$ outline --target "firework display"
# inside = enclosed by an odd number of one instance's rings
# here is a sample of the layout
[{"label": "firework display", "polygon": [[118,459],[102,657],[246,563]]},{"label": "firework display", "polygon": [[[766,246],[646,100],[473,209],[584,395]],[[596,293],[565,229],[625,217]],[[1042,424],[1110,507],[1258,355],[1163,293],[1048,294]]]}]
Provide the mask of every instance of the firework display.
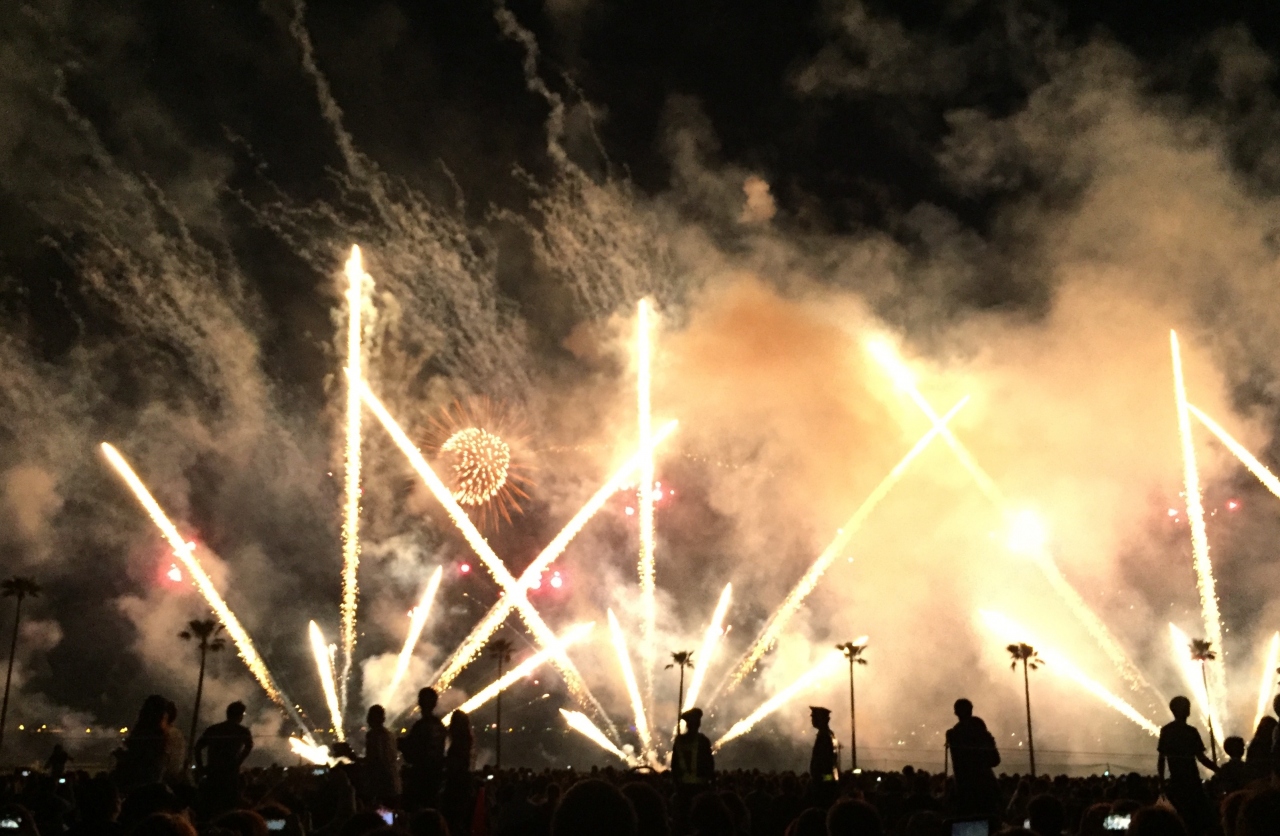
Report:
[{"label": "firework display", "polygon": [[410,623],[403,646],[397,658],[394,673],[383,694],[382,702],[385,708],[391,705],[408,670],[413,653],[420,639],[438,591],[443,574],[443,567],[437,567],[431,576],[418,603],[411,613]]},{"label": "firework display", "polygon": [[[345,706],[355,649],[358,593],[358,572],[360,556],[360,517],[361,427],[362,409],[356,383],[362,379],[362,337],[361,314],[364,303],[365,283],[373,280],[364,272],[361,250],[354,244],[345,268],[348,285],[346,300],[348,309],[346,387],[346,414],[343,539],[342,599],[341,614],[341,657],[338,705]],[[335,727],[341,728],[339,720],[335,719]]]}]

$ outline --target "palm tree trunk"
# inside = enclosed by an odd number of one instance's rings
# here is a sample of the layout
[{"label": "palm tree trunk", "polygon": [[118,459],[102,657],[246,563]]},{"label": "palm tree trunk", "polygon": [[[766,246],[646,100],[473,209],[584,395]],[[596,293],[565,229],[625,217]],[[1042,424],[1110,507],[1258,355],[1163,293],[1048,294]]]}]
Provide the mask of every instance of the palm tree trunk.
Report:
[{"label": "palm tree trunk", "polygon": [[195,745],[202,699],[203,681],[206,671],[207,643],[202,642],[200,649],[200,664],[197,687],[194,702],[190,736],[188,740],[186,754],[184,758],[184,767],[190,766],[192,753]]},{"label": "palm tree trunk", "polygon": [[1035,755],[1029,689],[1029,677],[1027,661],[1028,660],[1024,659],[1024,692],[1025,696],[1030,764],[1030,769],[1033,780],[1037,773],[1035,762]]},{"label": "palm tree trunk", "polygon": [[[502,693],[500,690],[495,698],[496,706],[496,728],[495,751],[495,771],[501,771],[501,763],[502,751],[501,747],[502,735],[502,716],[501,712],[502,702]],[[503,660],[499,655],[498,664],[498,679],[501,680],[503,673]]]},{"label": "palm tree trunk", "polygon": [[852,772],[857,769],[856,728],[855,674],[854,671],[854,661],[850,658],[850,673],[849,677],[850,685],[851,734],[850,765],[850,771]]},{"label": "palm tree trunk", "polygon": [[676,732],[676,736],[679,735],[681,716],[683,713],[684,673],[684,668],[681,664],[679,675],[679,691],[677,709],[677,721],[675,725]]},{"label": "palm tree trunk", "polygon": [[16,652],[16,648],[20,623],[20,614],[23,597],[20,593],[16,599],[15,617],[13,634],[2,703],[0,703],[0,746],[4,745],[3,741],[10,694],[11,681]]},{"label": "palm tree trunk", "polygon": [[1202,679],[1206,696],[1206,709],[1208,713],[1207,722],[1209,729],[1211,747],[1212,759],[1215,763],[1217,762],[1216,739],[1214,729],[1211,699],[1208,692],[1206,666],[1205,662],[1201,661]]}]

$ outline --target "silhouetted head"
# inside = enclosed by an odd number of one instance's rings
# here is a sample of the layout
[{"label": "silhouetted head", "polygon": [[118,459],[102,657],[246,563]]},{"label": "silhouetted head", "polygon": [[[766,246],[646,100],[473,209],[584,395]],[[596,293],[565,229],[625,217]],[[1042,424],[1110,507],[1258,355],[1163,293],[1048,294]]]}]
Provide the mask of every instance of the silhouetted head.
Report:
[{"label": "silhouetted head", "polygon": [[418,705],[421,711],[424,716],[428,715],[433,712],[438,702],[438,694],[433,688],[425,687],[420,690],[418,696]]},{"label": "silhouetted head", "polygon": [[1223,748],[1227,755],[1233,759],[1239,759],[1244,757],[1245,749],[1245,742],[1243,738],[1238,736],[1229,736],[1223,742]]},{"label": "silhouetted head", "polygon": [[1176,696],[1169,702],[1169,709],[1176,720],[1181,721],[1185,721],[1189,718],[1191,711],[1191,704],[1189,699],[1184,696]]},{"label": "silhouetted head", "polygon": [[551,826],[551,836],[636,836],[636,818],[631,803],[618,789],[603,781],[596,779],[589,779],[578,782],[566,792],[554,814]]},{"label": "silhouetted head", "polygon": [[811,718],[811,723],[814,728],[819,730],[829,728],[831,710],[823,707],[818,707],[810,706]]},{"label": "silhouetted head", "polygon": [[883,832],[882,822],[876,809],[865,801],[859,800],[844,799],[832,806],[826,816],[826,831],[829,836],[880,836]]},{"label": "silhouetted head", "polygon": [[[665,803],[662,796],[651,786],[638,782],[630,782],[621,788],[623,795],[631,802],[637,818],[637,836],[667,836],[670,832]],[[551,802],[551,792],[553,788],[558,791],[558,785],[552,784],[548,788],[548,801]]]},{"label": "silhouetted head", "polygon": [[246,707],[241,701],[235,701],[227,706],[226,711],[226,717],[228,721],[237,723],[242,720],[246,712]]},{"label": "silhouetted head", "polygon": [[195,829],[186,817],[178,814],[170,813],[154,813],[141,820],[133,829],[131,833],[140,836],[197,836]]},{"label": "silhouetted head", "polygon": [[166,704],[164,718],[171,725],[177,720],[178,714],[178,710],[175,702],[167,699]]},{"label": "silhouetted head", "polygon": [[690,807],[688,817],[693,833],[699,836],[714,834],[730,834],[734,831],[732,818],[728,809],[721,798],[715,792],[703,792],[694,798]]},{"label": "silhouetted head", "polygon": [[446,821],[439,811],[432,809],[426,809],[416,812],[409,820],[409,833],[413,836],[448,836],[449,831]]},{"label": "silhouetted head", "polygon": [[1144,807],[1133,813],[1129,830],[1129,836],[1186,836],[1187,831],[1180,817],[1172,808],[1150,806]]},{"label": "silhouetted head", "polygon": [[1065,821],[1065,812],[1061,801],[1052,795],[1042,794],[1031,799],[1027,808],[1027,816],[1030,823],[1030,829],[1041,836],[1059,836],[1063,832]]},{"label": "silhouetted head", "polygon": [[684,721],[687,730],[691,733],[696,733],[700,727],[703,715],[703,711],[699,708],[695,707],[681,714],[680,719]]},{"label": "silhouetted head", "polygon": [[370,727],[381,727],[385,724],[386,716],[385,709],[380,705],[375,704],[369,708],[366,717],[366,721]]},{"label": "silhouetted head", "polygon": [[1260,789],[1242,803],[1237,821],[1236,836],[1272,836],[1280,831],[1280,788]]},{"label": "silhouetted head", "polygon": [[960,698],[955,701],[953,708],[955,716],[961,719],[966,719],[973,716],[973,704],[968,699]]},{"label": "silhouetted head", "polygon": [[153,694],[145,698],[134,725],[134,730],[140,732],[153,731],[160,728],[167,712],[168,701],[165,697]]}]

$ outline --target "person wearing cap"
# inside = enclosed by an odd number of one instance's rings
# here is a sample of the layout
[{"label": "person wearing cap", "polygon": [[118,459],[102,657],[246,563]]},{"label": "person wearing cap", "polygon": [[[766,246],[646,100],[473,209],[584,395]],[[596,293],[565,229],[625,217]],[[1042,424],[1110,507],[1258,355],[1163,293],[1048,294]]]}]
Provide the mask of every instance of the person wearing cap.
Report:
[{"label": "person wearing cap", "polygon": [[838,767],[835,749],[835,739],[830,727],[830,709],[810,706],[811,724],[817,731],[810,762],[810,774],[814,782],[835,782],[838,778]]},{"label": "person wearing cap", "polygon": [[685,730],[676,737],[672,752],[671,771],[676,784],[680,787],[707,788],[714,780],[714,757],[709,739],[699,731],[704,711],[695,707],[681,714],[679,718],[683,721]]}]

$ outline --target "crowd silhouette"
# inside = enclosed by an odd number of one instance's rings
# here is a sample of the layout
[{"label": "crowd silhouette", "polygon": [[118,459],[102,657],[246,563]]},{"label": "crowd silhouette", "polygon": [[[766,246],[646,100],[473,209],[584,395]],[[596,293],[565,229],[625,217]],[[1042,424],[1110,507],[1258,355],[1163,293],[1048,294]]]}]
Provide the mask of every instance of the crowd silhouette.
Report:
[{"label": "crowd silhouette", "polygon": [[[703,711],[684,711],[667,771],[592,768],[589,772],[476,769],[470,717],[456,710],[444,722],[436,714],[438,694],[424,687],[418,695],[419,719],[398,739],[387,726],[383,707],[370,707],[360,755],[348,745],[333,766],[243,768],[255,745],[239,701],[226,707],[226,720],[206,727],[187,752],[174,703],[156,694],[145,699],[110,772],[95,774],[71,769],[72,757],[58,744],[41,771],[17,770],[0,784],[0,828],[17,836],[436,836],[990,836],[1108,836],[1120,831],[1139,836],[1276,836],[1280,833],[1280,720],[1267,716],[1249,741],[1231,736],[1222,742],[1226,760],[1219,765],[1207,752],[1185,696],[1173,699],[1153,757],[1157,775],[1108,775],[1078,778],[1001,774],[997,742],[968,699],[955,700],[956,724],[946,731],[948,765],[941,774],[921,770],[841,772],[828,708],[809,708],[815,734],[809,772],[717,771],[711,743],[701,731]],[[1202,783],[1201,766],[1213,776]]]}]

